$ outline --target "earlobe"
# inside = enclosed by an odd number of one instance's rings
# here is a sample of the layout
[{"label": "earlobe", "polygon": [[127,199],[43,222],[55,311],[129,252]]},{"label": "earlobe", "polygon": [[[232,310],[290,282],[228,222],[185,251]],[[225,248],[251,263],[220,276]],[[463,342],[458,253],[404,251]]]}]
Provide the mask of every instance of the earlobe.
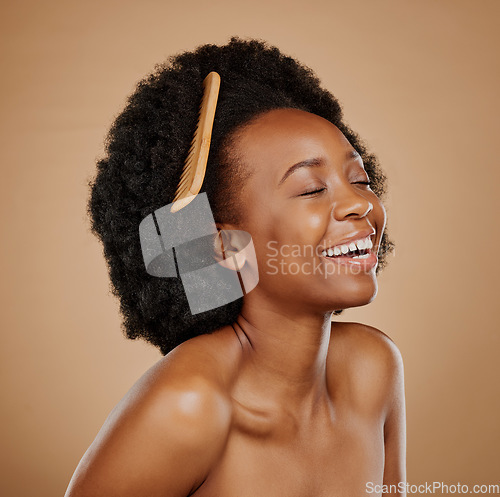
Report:
[{"label": "earlobe", "polygon": [[226,259],[219,261],[219,265],[228,269],[235,271],[240,271],[243,267],[246,261],[246,258],[244,254],[240,252],[226,251]]},{"label": "earlobe", "polygon": [[221,266],[234,271],[240,271],[246,261],[246,257],[244,249],[248,242],[241,236],[241,232],[237,230],[228,230],[218,229],[217,233],[214,237],[214,258]]}]

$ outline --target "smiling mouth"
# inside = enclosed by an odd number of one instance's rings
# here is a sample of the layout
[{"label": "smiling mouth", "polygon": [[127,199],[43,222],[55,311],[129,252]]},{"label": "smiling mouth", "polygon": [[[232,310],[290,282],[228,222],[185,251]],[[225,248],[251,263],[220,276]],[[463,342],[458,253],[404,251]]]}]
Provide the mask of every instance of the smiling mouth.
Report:
[{"label": "smiling mouth", "polygon": [[363,259],[367,259],[370,255],[372,253],[373,243],[369,236],[362,239],[355,240],[349,243],[335,246],[322,251],[322,255],[327,258],[340,258]]}]

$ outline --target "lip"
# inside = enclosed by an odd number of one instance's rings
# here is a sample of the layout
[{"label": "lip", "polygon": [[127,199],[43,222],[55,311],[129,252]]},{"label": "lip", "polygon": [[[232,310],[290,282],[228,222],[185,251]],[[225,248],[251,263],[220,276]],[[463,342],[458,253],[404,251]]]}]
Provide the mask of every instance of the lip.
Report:
[{"label": "lip", "polygon": [[360,268],[366,271],[373,269],[377,265],[378,261],[377,254],[370,249],[368,253],[368,257],[366,259],[362,259],[347,257],[343,256],[334,258],[330,257],[322,256],[323,258],[336,264],[345,265],[353,267]]},{"label": "lip", "polygon": [[[375,229],[370,229],[359,231],[351,235],[332,245],[326,247],[321,250],[327,250],[330,248],[332,249],[336,246],[344,245],[359,239],[363,239],[369,236],[371,237],[376,234]],[[372,239],[373,244],[374,240]]]}]

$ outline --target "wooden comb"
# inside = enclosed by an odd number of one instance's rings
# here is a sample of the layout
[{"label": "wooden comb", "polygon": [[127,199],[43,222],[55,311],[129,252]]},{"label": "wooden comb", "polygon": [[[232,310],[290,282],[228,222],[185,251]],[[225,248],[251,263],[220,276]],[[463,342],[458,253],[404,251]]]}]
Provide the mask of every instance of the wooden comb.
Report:
[{"label": "wooden comb", "polygon": [[210,72],[203,81],[204,92],[200,107],[198,121],[189,152],[184,164],[183,170],[171,208],[171,212],[177,212],[191,202],[199,192],[202,186],[205,175],[210,146],[213,125],[220,84],[220,77],[218,73],[214,72]]}]

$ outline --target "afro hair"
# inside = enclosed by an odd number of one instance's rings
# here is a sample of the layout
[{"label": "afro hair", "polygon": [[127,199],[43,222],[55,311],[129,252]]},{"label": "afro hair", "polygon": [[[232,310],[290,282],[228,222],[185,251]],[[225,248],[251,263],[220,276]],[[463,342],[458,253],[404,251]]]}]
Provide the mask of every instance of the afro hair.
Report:
[{"label": "afro hair", "polygon": [[[319,115],[336,125],[361,156],[371,181],[371,188],[381,198],[385,195],[386,179],[375,155],[369,153],[361,138],[344,123],[340,104],[332,94],[321,87],[319,79],[310,69],[261,40],[243,40],[234,36],[225,46],[206,44],[191,52],[184,52],[156,65],[150,74],[137,83],[122,112],[115,118],[105,139],[105,155],[97,160],[97,173],[89,183],[90,193],[87,206],[92,232],[100,239],[109,272],[111,292],[119,299],[123,330],[128,339],[143,339],[158,347],[163,355],[188,339],[233,323],[241,309],[243,298],[209,311],[192,316],[181,280],[177,278],[157,278],[146,273],[142,255],[138,228],[142,219],[157,209],[172,202],[196,126],[204,79],[209,72],[217,71],[222,79],[203,189],[207,194],[216,222],[238,224],[240,217],[238,194],[248,174],[231,153],[231,140],[242,127],[264,112],[279,108],[295,108]],[[377,273],[385,266],[388,253],[393,250],[394,245],[385,231],[381,240]]]}]

